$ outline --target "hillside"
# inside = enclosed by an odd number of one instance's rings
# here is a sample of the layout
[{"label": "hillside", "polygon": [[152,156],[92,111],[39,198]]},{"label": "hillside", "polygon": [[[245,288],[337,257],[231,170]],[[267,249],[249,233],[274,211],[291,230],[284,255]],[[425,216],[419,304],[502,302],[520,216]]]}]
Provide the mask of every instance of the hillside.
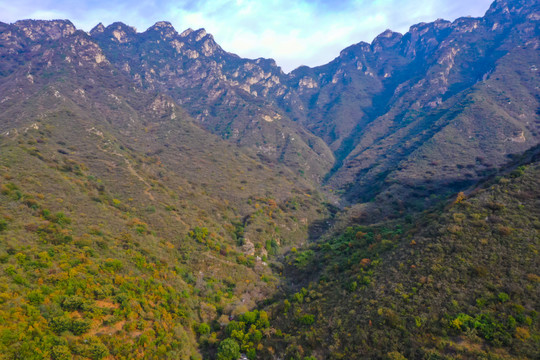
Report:
[{"label": "hillside", "polygon": [[335,153],[337,161],[332,172],[327,176],[330,186],[345,191],[345,198],[351,203],[371,201],[390,205],[384,212],[420,209],[446,195],[474,183],[505,163],[507,154],[522,152],[539,142],[538,109],[540,105],[538,87],[539,38],[538,15],[540,7],[537,1],[496,0],[483,18],[463,17],[452,22],[441,20],[413,25],[405,35],[386,30],[370,44],[360,43],[343,50],[338,58],[326,65],[312,69],[299,68],[290,75],[300,83],[297,88],[306,112],[295,111],[295,116],[311,131],[326,141]]},{"label": "hillside", "polygon": [[[0,84],[2,95],[0,122],[0,204],[0,287],[0,352],[3,358],[47,359],[86,358],[188,358],[200,354],[199,328],[218,331],[222,322],[251,308],[275,292],[279,277],[270,270],[278,250],[306,241],[309,223],[327,215],[316,189],[284,166],[260,161],[254,153],[239,148],[203,130],[169,97],[139,90],[105,60],[98,46],[83,32],[75,30],[68,22],[24,22],[3,32],[13,34],[3,51],[9,55]],[[213,344],[218,341],[214,333],[208,341]],[[23,61],[25,67],[9,67]],[[61,32],[71,35],[54,39]]]},{"label": "hillside", "polygon": [[505,177],[499,177],[477,189],[469,197],[460,192],[453,203],[440,210],[430,211],[413,223],[398,221],[369,226],[353,226],[340,233],[329,235],[309,248],[289,255],[287,276],[298,288],[271,308],[278,330],[270,345],[282,349],[290,358],[373,359],[534,359],[539,357],[540,330],[538,312],[540,281],[539,277],[540,215],[540,165],[537,151],[536,162],[516,167]]},{"label": "hillside", "polygon": [[[348,47],[332,62],[316,68],[301,67],[285,75],[272,59],[243,59],[222,49],[204,29],[177,32],[170,23],[160,22],[141,33],[122,23],[96,26],[90,33],[111,63],[141,87],[166,93],[181,104],[205,128],[232,142],[255,149],[262,158],[283,163],[316,181],[325,180],[329,187],[344,194],[342,201],[346,204],[362,203],[376,199],[386,216],[395,215],[404,210],[417,211],[466,186],[473,184],[504,164],[508,154],[519,153],[538,143],[538,38],[538,3],[524,0],[496,0],[483,18],[462,17],[452,22],[442,20],[414,25],[403,35],[388,30],[376,37],[371,44],[363,42]],[[459,156],[448,157],[449,152]]]},{"label": "hillside", "polygon": [[539,297],[540,164],[538,159],[540,92],[538,73],[540,3],[527,0],[496,0],[483,18],[466,18],[413,25],[405,35],[386,30],[369,44],[363,42],[345,48],[333,62],[314,68],[302,67],[286,75],[272,59],[244,59],[221,48],[204,29],[178,32],[164,20],[141,32],[121,22],[97,26],[87,33],[76,28],[69,20],[24,20],[0,25],[0,359],[237,359],[242,354],[252,359],[535,359],[540,356]]},{"label": "hillside", "polygon": [[204,29],[194,30],[188,29],[180,34],[167,22],[159,22],[142,33],[138,33],[132,28],[122,23],[115,23],[108,26],[98,25],[90,33],[100,46],[111,63],[141,87],[166,93],[188,110],[193,117],[205,128],[232,142],[255,149],[262,158],[286,164],[315,180],[320,180],[330,169],[334,160],[333,154],[323,141],[290,119],[266,98],[270,91],[282,94],[287,90],[281,83],[286,77],[273,60],[260,59],[254,60],[242,59],[223,50]]}]

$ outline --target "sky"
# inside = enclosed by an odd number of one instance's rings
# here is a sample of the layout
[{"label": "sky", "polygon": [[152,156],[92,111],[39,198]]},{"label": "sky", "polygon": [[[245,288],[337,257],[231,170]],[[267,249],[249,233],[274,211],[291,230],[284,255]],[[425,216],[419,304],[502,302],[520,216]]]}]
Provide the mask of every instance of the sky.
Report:
[{"label": "sky", "polygon": [[301,65],[315,66],[324,64],[337,57],[343,48],[361,41],[371,42],[373,38],[387,29],[403,33],[407,32],[411,25],[421,22],[430,22],[439,18],[451,20],[464,16],[483,16],[493,0],[291,0],[140,0],[136,1],[120,0],[0,0],[0,21],[10,23],[23,19],[70,19],[77,28],[88,31],[101,21],[106,26],[117,21],[133,26],[141,33],[158,21],[170,21],[179,33],[188,28],[205,28],[225,50],[249,58],[273,58],[286,73]]}]

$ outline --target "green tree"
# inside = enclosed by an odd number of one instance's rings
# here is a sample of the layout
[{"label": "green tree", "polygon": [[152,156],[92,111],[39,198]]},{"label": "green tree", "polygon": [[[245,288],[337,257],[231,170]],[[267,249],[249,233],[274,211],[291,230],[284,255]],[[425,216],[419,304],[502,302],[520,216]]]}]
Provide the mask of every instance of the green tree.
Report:
[{"label": "green tree", "polygon": [[227,338],[221,342],[218,349],[217,358],[219,360],[237,360],[240,356],[240,348],[237,342],[231,338]]},{"label": "green tree", "polygon": [[106,346],[100,342],[97,342],[90,345],[88,351],[88,357],[89,357],[93,360],[100,360],[104,358],[109,355],[109,352]]},{"label": "green tree", "polygon": [[59,346],[54,346],[51,351],[51,358],[54,360],[71,360],[72,358],[71,352],[69,348],[67,346],[63,345],[57,345]]},{"label": "green tree", "polygon": [[197,333],[200,335],[210,334],[211,329],[209,325],[205,323],[201,323],[198,327],[197,329]]}]

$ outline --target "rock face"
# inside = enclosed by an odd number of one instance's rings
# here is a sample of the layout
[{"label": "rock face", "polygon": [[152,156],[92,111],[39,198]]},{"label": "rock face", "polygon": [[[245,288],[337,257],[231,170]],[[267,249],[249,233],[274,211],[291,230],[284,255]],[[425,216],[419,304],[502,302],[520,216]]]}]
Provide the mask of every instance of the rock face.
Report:
[{"label": "rock face", "polygon": [[124,24],[116,23],[104,28],[98,25],[90,34],[104,50],[111,62],[143,88],[166,93],[184,107],[207,129],[240,144],[255,148],[259,155],[272,161],[281,161],[315,179],[321,179],[334,163],[333,154],[323,141],[306,130],[299,124],[292,121],[272,100],[290,90],[283,84],[287,78],[273,60],[260,59],[254,60],[242,59],[223,50],[204,29],[194,30],[188,29],[179,34],[169,22],[158,22],[143,33],[138,33]]},{"label": "rock face", "polygon": [[[114,24],[92,35],[115,65],[131,76],[140,86],[166,92],[181,104],[209,130],[238,143],[255,147],[260,154],[271,159],[284,161],[318,178],[332,162],[331,149],[336,158],[333,169],[327,176],[330,185],[346,190],[347,198],[353,202],[369,200],[380,193],[381,183],[396,184],[386,197],[403,190],[417,200],[430,196],[439,186],[459,187],[485,176],[492,168],[505,162],[507,154],[523,151],[538,142],[538,83],[537,72],[531,70],[538,62],[538,5],[532,1],[495,1],[484,18],[460,18],[452,22],[443,20],[415,25],[404,35],[387,30],[374,39],[371,44],[362,42],[345,49],[329,64],[314,68],[302,67],[285,75],[274,61],[265,59],[247,60],[226,52],[202,29],[196,31],[189,29],[178,35],[169,23],[158,23],[143,33],[133,35],[130,41],[120,44],[114,34],[119,25]],[[449,157],[445,155],[457,152],[463,156]]]},{"label": "rock face", "polygon": [[[336,59],[326,65],[313,68],[301,67],[285,75],[272,59],[243,59],[222,49],[204,29],[188,29],[179,34],[169,22],[159,22],[141,33],[122,23],[114,23],[106,27],[99,23],[89,34],[76,30],[69,21],[20,21],[11,25],[0,23],[0,54],[3,60],[0,64],[1,76],[17,73],[17,82],[36,82],[30,70],[20,65],[23,57],[39,59],[39,66],[48,67],[59,55],[50,47],[54,43],[70,48],[63,61],[96,70],[108,63],[138,90],[165,94],[197,120],[202,127],[228,140],[253,149],[262,159],[271,163],[281,162],[314,181],[326,180],[330,186],[341,189],[350,203],[362,202],[376,198],[403,210],[403,203],[422,205],[441,194],[440,187],[453,191],[488,175],[493,168],[504,163],[509,154],[521,152],[538,143],[539,67],[539,3],[522,0],[496,0],[483,18],[460,18],[452,22],[441,20],[413,25],[405,35],[386,30],[370,43],[361,42],[344,49]],[[16,95],[16,88],[8,88],[2,94],[4,99]]]},{"label": "rock face", "polygon": [[70,21],[62,20],[45,21],[43,20],[22,20],[17,22],[13,25],[27,37],[33,41],[42,40],[57,40],[66,37],[75,33],[76,29],[74,25]]},{"label": "rock face", "polygon": [[387,30],[370,44],[360,43],[343,50],[338,58],[326,65],[311,69],[304,66],[290,73],[291,95],[278,100],[284,109],[290,109],[289,116],[323,139],[335,153],[337,162],[328,178],[331,185],[346,190],[346,197],[353,202],[369,200],[376,196],[378,201],[415,203],[424,204],[432,194],[440,195],[441,188],[454,190],[487,175],[493,168],[507,161],[507,155],[520,152],[539,142],[539,83],[537,65],[539,61],[539,2],[499,0],[494,2],[483,18],[460,18],[452,22],[442,20],[414,25],[404,36]]}]

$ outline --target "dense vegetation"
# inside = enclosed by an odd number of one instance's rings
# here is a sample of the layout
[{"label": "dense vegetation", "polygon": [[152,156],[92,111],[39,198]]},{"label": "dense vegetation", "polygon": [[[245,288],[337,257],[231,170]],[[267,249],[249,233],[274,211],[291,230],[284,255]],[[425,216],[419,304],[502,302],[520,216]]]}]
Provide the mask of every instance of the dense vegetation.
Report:
[{"label": "dense vegetation", "polygon": [[[134,93],[128,88],[117,88],[116,93],[122,95],[108,104],[100,90],[87,90],[83,99],[74,94],[88,83],[79,70],[69,67],[51,70],[51,77],[25,88],[32,100],[8,104],[2,123],[8,130],[0,140],[0,353],[3,358],[46,359],[92,358],[197,358],[216,355],[228,321],[246,313],[276,291],[280,274],[272,270],[277,264],[277,254],[302,242],[308,235],[308,223],[326,216],[327,211],[314,187],[283,166],[263,163],[251,153],[230,145],[199,128],[180,109],[168,108],[164,118],[156,118],[153,112],[163,102],[167,110],[167,99]],[[123,130],[117,126],[126,118],[126,111],[136,122]],[[70,84],[58,79],[66,70],[73,74]],[[110,77],[98,78],[104,87],[110,86]],[[21,129],[9,127],[22,123]],[[114,119],[101,122],[94,119]]]},{"label": "dense vegetation", "polygon": [[540,218],[540,170],[538,140],[538,3],[521,0],[497,0],[483,19],[466,18],[415,25],[405,36],[387,31],[372,42],[353,45],[327,66],[284,74],[271,59],[245,60],[222,50],[204,30],[178,32],[162,21],[141,34],[121,23],[97,27],[89,33],[78,30],[68,21],[24,21],[0,25],[0,330],[0,359],[276,359],[540,359]]},{"label": "dense vegetation", "polygon": [[[536,358],[540,339],[538,311],[539,238],[538,208],[540,164],[517,166],[505,177],[494,179],[470,195],[459,193],[449,206],[416,217],[370,225],[337,226],[335,232],[302,249],[293,241],[296,219],[321,201],[310,197],[289,199],[281,204],[270,198],[248,198],[245,203],[253,210],[249,216],[226,223],[194,220],[173,201],[149,206],[128,198],[126,202],[85,164],[64,158],[62,162],[48,162],[51,140],[38,130],[30,130],[16,142],[5,141],[2,146],[0,246],[0,288],[1,352],[5,358],[46,359],[93,358],[197,358],[201,355],[231,360],[241,353],[252,359],[283,353],[288,359],[369,357],[374,358]],[[172,224],[179,218],[199,225],[159,228],[161,222]],[[299,226],[298,241],[307,236],[308,227]],[[280,262],[276,256],[285,251],[288,255]],[[250,311],[257,304],[265,309]]]},{"label": "dense vegetation", "polygon": [[507,177],[497,178],[469,195],[459,193],[453,202],[443,209],[428,212],[412,223],[387,223],[379,225],[350,227],[340,234],[326,237],[306,250],[289,255],[290,274],[305,286],[272,308],[285,337],[282,346],[289,344],[286,351],[291,359],[313,355],[317,358],[458,359],[497,359],[538,358],[540,346],[539,287],[540,258],[538,254],[540,245],[539,199],[540,195],[540,163],[516,167]]}]

